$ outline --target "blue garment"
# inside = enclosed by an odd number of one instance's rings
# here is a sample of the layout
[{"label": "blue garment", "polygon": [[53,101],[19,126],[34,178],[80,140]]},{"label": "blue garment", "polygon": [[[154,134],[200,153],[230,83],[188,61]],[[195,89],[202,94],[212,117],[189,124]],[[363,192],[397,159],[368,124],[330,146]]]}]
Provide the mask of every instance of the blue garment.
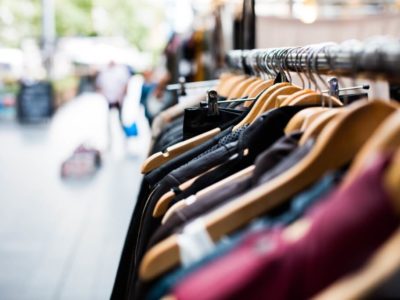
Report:
[{"label": "blue garment", "polygon": [[306,210],[321,199],[321,197],[328,193],[339,179],[341,176],[340,172],[335,173],[330,173],[325,176],[317,183],[307,190],[294,197],[290,204],[290,208],[286,211],[280,215],[275,217],[271,217],[267,216],[254,222],[260,224],[252,226],[262,226],[263,229],[281,226],[285,226],[290,224],[297,220],[304,214]]},{"label": "blue garment", "polygon": [[149,120],[150,124],[153,117],[149,111],[148,106],[148,99],[151,94],[154,90],[156,86],[156,84],[154,83],[144,83],[142,87],[140,102],[143,106],[145,110],[145,114],[146,118]]},{"label": "blue garment", "polygon": [[155,83],[145,83],[142,85],[142,89],[140,103],[144,105],[148,104],[147,103],[147,100],[152,91],[155,89],[156,85]]},{"label": "blue garment", "polygon": [[339,172],[334,172],[326,175],[317,183],[307,190],[294,197],[292,200],[288,210],[281,214],[275,217],[266,216],[253,222],[245,229],[229,237],[222,239],[216,246],[212,253],[195,263],[187,267],[183,267],[165,276],[155,283],[153,287],[147,295],[147,300],[159,299],[170,292],[173,287],[182,280],[193,272],[212,261],[224,255],[232,249],[251,232],[279,226],[285,226],[299,219],[312,205],[321,200],[329,192],[335,187],[342,174]]}]

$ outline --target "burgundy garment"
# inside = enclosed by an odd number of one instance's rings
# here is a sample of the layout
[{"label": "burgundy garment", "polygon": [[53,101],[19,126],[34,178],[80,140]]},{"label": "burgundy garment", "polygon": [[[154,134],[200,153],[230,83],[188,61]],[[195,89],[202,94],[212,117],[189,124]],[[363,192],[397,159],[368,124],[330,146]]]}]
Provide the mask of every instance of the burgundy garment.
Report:
[{"label": "burgundy garment", "polygon": [[321,202],[310,211],[304,219],[311,221],[311,226],[304,236],[295,242],[287,242],[282,234],[283,230],[265,231],[249,235],[240,245],[225,256],[207,265],[178,284],[174,289],[174,295],[179,299],[308,299],[337,279],[361,266],[366,260],[390,235],[399,226],[399,219],[392,206],[391,201],[382,184],[382,177],[389,160],[381,156],[366,170],[346,188],[331,193],[326,200]]}]

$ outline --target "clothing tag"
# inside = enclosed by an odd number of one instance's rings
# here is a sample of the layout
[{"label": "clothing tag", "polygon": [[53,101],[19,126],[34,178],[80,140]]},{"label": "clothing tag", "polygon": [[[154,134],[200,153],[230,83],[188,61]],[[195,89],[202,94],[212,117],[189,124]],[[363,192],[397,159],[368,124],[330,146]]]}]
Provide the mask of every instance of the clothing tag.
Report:
[{"label": "clothing tag", "polygon": [[189,196],[189,197],[185,199],[185,203],[188,205],[189,205],[193,204],[196,200],[196,195],[193,195]]},{"label": "clothing tag", "polygon": [[371,84],[371,88],[369,91],[369,99],[379,99],[383,100],[386,99],[390,99],[389,90],[389,85],[387,81],[379,80],[380,81],[376,80],[378,81],[373,81]]},{"label": "clothing tag", "polygon": [[270,238],[266,236],[263,236],[256,241],[253,246],[255,252],[261,255],[265,255],[271,252],[276,247],[276,243]]},{"label": "clothing tag", "polygon": [[196,262],[201,259],[206,255],[210,253],[214,249],[215,245],[208,233],[206,229],[202,218],[198,218],[184,227],[183,233],[178,235],[178,243],[180,251],[180,260],[183,266],[188,266]]}]

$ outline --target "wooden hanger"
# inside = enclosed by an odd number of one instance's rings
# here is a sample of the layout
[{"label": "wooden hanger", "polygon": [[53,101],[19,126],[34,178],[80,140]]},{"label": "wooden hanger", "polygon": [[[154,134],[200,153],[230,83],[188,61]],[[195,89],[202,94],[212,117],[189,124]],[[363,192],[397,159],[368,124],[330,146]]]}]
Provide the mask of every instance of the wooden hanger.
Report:
[{"label": "wooden hanger", "polygon": [[277,102],[279,106],[281,106],[281,102],[282,103],[291,95],[281,95],[277,97]]},{"label": "wooden hanger", "polygon": [[[310,152],[292,168],[266,183],[252,190],[235,200],[221,207],[204,217],[205,227],[213,241],[218,241],[224,236],[240,228],[253,219],[273,208],[319,179],[326,171],[338,168],[350,161],[369,137],[371,132],[395,109],[384,102],[378,101],[364,102],[360,101],[332,120],[319,136]],[[180,263],[178,240],[178,235],[172,235],[150,249],[145,255],[140,266],[139,275],[144,280],[152,279]]]},{"label": "wooden hanger", "polygon": [[307,129],[302,136],[299,141],[299,145],[304,145],[310,138],[314,138],[318,136],[331,120],[337,115],[343,112],[343,110],[335,109],[331,109],[329,110],[321,113]]},{"label": "wooden hanger", "polygon": [[[258,96],[264,91],[268,88],[273,85],[274,81],[274,80],[270,79],[272,80],[263,81],[259,82],[249,94],[249,98],[254,98]],[[248,107],[250,107],[253,102],[254,101],[247,101],[245,102],[244,102],[243,106]]]},{"label": "wooden hanger", "polygon": [[[176,196],[175,192],[171,190],[164,194],[157,202],[154,208],[152,215],[154,217],[160,217],[164,215],[167,211],[171,202],[174,198]],[[244,176],[250,172],[250,169],[252,173],[252,169],[253,168],[249,167],[221,181],[226,182],[231,180],[240,178]],[[179,186],[180,190],[184,191],[191,186],[196,179],[201,175],[200,175],[183,183]],[[207,171],[202,174],[203,175],[208,173],[220,166],[214,167]],[[218,182],[207,188],[215,187],[213,188],[218,187]],[[201,190],[199,195],[196,192],[196,196],[202,196]],[[248,151],[245,151],[245,155],[247,155]]]},{"label": "wooden hanger", "polygon": [[170,160],[203,143],[207,141],[217,135],[221,132],[221,128],[215,128],[206,132],[184,141],[178,143],[172,146],[167,148],[165,152],[159,152],[152,155],[145,160],[141,167],[141,172],[144,174],[149,172],[165,163]]},{"label": "wooden hanger", "polygon": [[250,124],[253,119],[257,117],[263,105],[263,104],[273,92],[281,87],[290,85],[290,83],[286,82],[282,82],[284,83],[278,83],[273,85],[269,87],[264,91],[260,97],[253,106],[250,111],[243,120],[236,125],[233,130],[236,130],[245,125]]},{"label": "wooden hanger", "polygon": [[314,91],[310,89],[303,89],[301,90],[296,92],[292,94],[287,96],[284,101],[280,102],[279,106],[281,107],[289,105],[289,103],[298,97],[303,95],[313,93]]},{"label": "wooden hanger", "polygon": [[[326,112],[327,112],[334,109],[323,107],[321,107],[321,110],[314,110],[314,113],[310,113],[309,115],[305,117],[303,124],[301,126],[300,130],[303,131],[304,131],[309,127],[322,115]],[[316,109],[318,107],[312,107],[311,109],[315,108]]]},{"label": "wooden hanger", "polygon": [[221,89],[222,91],[224,87],[227,83],[227,81],[233,78],[238,75],[231,73],[222,73],[219,77],[219,81],[217,85],[216,85],[214,89],[219,93],[220,93]]},{"label": "wooden hanger", "polygon": [[[285,99],[280,105],[281,106],[307,105],[318,104],[322,105],[324,103],[331,105],[333,107],[339,107],[344,105],[339,100],[333,97],[325,95],[322,95],[311,90],[307,88],[307,90],[298,91]],[[291,120],[285,129],[285,133],[297,130],[303,130],[307,127],[321,114],[323,114],[324,109],[314,108],[308,108],[297,113]]]},{"label": "wooden hanger", "polygon": [[381,125],[360,151],[356,157],[350,168],[347,173],[343,181],[343,185],[346,185],[354,180],[360,173],[368,162],[376,153],[383,152],[392,152],[400,147],[400,111],[397,110],[389,117]]},{"label": "wooden hanger", "polygon": [[247,76],[245,75],[236,75],[232,77],[227,79],[223,84],[223,85],[218,88],[220,89],[217,89],[218,94],[221,96],[228,97],[230,93],[238,84],[247,78]]},{"label": "wooden hanger", "polygon": [[161,224],[165,224],[173,214],[185,207],[186,207],[189,205],[185,202],[187,201],[181,200],[183,201],[179,201],[171,206],[167,211],[163,217],[161,221]]},{"label": "wooden hanger", "polygon": [[[277,99],[278,96],[283,95],[290,95],[301,90],[301,88],[297,86],[293,85],[288,85],[290,86],[284,86],[277,89],[273,92],[263,104],[258,116],[257,117],[263,113],[271,109],[279,107]],[[252,120],[255,121],[256,118]]]},{"label": "wooden hanger", "polygon": [[239,98],[249,97],[250,94],[254,89],[257,85],[263,82],[263,80],[257,77],[253,77],[256,79],[254,81],[250,83],[240,96]]},{"label": "wooden hanger", "polygon": [[[153,217],[159,217],[163,216],[169,207],[170,202],[173,200],[176,195],[174,191],[170,190],[172,191],[169,191],[163,195],[161,197],[157,202],[152,214]],[[201,176],[210,172],[220,166],[218,165],[195,177],[186,181],[180,185],[179,184],[179,189],[183,191],[184,191],[190,187],[197,178]]]},{"label": "wooden hanger", "polygon": [[323,112],[329,109],[330,108],[318,107],[309,107],[311,108],[306,108],[300,111],[293,116],[290,120],[285,128],[285,134],[289,134],[293,132],[300,131],[303,127],[304,122],[305,124],[306,119],[321,112]]},{"label": "wooden hanger", "polygon": [[[161,197],[157,202],[152,214],[153,217],[156,218],[160,217],[164,215],[168,208],[170,203],[176,196],[175,192],[171,190],[161,196]],[[199,176],[197,176],[184,182],[183,184],[179,185],[179,189],[183,191],[190,187],[193,183]]]},{"label": "wooden hanger", "polygon": [[[381,284],[395,272],[400,269],[400,229],[398,229],[360,270],[353,274],[345,277],[336,282],[316,296],[314,299],[322,300],[339,299],[360,299],[365,297]],[[398,213],[400,213],[400,174],[399,170],[400,160],[400,111],[397,110],[388,117],[374,132],[372,136],[357,155],[349,170],[341,187],[346,186],[355,179],[377,153],[390,153],[396,150],[395,154],[384,175],[383,182],[387,192],[388,192]]]},{"label": "wooden hanger", "polygon": [[384,180],[384,184],[389,195],[391,196],[392,202],[398,214],[399,213],[400,215],[400,172],[399,168],[400,164],[400,149],[399,147],[396,151],[391,163],[388,169],[385,173]]},{"label": "wooden hanger", "polygon": [[334,107],[343,106],[342,102],[338,99],[337,98],[326,95],[320,94],[315,92],[313,93],[305,94],[295,98],[295,99],[291,100],[287,105],[293,106],[302,104],[300,105],[310,104],[308,105],[314,104],[318,104],[322,105],[322,103],[326,103],[326,105],[332,105],[332,107]]},{"label": "wooden hanger", "polygon": [[[211,195],[214,191],[231,182],[247,176],[252,174],[253,173],[255,167],[256,166],[252,165],[230,176],[211,185],[199,191],[195,194],[196,198],[205,196],[206,195]],[[168,219],[167,214],[170,215],[180,209],[187,206],[186,202],[184,201],[180,201],[169,208],[164,217],[163,220],[165,223],[164,219]]]},{"label": "wooden hanger", "polygon": [[252,83],[258,79],[255,77],[249,77],[242,81],[237,84],[228,95],[228,99],[232,99],[241,98],[243,94],[246,90],[248,86]]},{"label": "wooden hanger", "polygon": [[167,295],[163,296],[160,300],[176,300],[176,297],[172,295]]}]

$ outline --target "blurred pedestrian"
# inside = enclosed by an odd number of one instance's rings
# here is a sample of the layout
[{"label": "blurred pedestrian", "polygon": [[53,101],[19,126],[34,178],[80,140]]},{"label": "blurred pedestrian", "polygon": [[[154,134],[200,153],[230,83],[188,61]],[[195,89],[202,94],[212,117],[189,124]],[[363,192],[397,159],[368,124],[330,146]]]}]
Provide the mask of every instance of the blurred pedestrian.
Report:
[{"label": "blurred pedestrian", "polygon": [[[129,70],[126,66],[118,64],[112,59],[107,66],[102,70],[100,71],[96,80],[96,85],[97,91],[103,95],[108,102],[108,107],[110,112],[114,109],[117,109],[120,122],[122,126],[122,109],[123,101],[126,95],[128,83],[131,76]],[[108,117],[108,135],[109,148],[111,145],[111,128],[110,113]]]}]

